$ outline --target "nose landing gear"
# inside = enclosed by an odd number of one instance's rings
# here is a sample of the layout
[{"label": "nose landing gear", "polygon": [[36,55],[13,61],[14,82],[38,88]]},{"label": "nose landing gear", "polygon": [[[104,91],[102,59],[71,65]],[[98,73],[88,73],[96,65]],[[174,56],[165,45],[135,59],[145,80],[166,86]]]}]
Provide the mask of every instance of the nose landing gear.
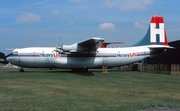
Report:
[{"label": "nose landing gear", "polygon": [[19,72],[24,72],[24,69],[21,67],[19,70]]}]

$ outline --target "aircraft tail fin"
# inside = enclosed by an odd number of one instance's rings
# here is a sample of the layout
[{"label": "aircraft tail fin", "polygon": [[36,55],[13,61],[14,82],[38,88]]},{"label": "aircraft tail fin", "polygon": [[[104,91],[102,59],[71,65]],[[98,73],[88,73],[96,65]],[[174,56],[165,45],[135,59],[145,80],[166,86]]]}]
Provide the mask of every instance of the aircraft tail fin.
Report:
[{"label": "aircraft tail fin", "polygon": [[157,45],[168,46],[168,42],[166,34],[166,30],[164,24],[164,20],[162,16],[153,16],[150,23],[149,28],[146,34],[143,39],[134,45],[132,46],[136,46],[149,45]]}]

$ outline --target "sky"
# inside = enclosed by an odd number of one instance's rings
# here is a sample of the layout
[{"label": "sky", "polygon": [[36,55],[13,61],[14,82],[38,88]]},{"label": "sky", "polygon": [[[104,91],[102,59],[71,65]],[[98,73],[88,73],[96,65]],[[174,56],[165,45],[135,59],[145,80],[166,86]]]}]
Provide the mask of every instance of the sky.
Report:
[{"label": "sky", "polygon": [[180,40],[180,10],[179,3],[180,5],[180,0],[0,0],[0,52],[7,54],[11,52],[4,49],[9,48],[38,47],[55,47],[60,44],[65,45],[72,44],[81,41],[86,40],[93,37],[99,37],[103,38],[107,42],[122,42],[124,43],[117,46],[121,47],[128,46],[134,44],[143,38],[146,33],[149,26],[149,23],[153,15],[160,15],[164,17],[165,24],[168,40],[171,41]]}]

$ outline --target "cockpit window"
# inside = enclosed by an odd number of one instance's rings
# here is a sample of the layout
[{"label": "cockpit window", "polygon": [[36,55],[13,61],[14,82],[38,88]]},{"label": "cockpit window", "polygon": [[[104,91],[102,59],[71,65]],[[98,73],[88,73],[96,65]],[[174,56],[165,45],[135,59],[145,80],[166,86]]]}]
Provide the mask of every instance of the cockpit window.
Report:
[{"label": "cockpit window", "polygon": [[13,53],[14,55],[18,55],[18,51],[14,51]]}]

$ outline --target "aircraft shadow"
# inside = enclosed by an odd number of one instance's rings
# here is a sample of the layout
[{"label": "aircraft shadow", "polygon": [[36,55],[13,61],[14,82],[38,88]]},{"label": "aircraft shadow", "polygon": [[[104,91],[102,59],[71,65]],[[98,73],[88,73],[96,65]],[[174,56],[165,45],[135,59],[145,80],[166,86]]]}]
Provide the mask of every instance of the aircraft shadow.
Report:
[{"label": "aircraft shadow", "polygon": [[71,73],[82,76],[94,76],[93,72],[71,72]]},{"label": "aircraft shadow", "polygon": [[52,73],[56,74],[54,73],[62,74],[60,73],[74,74],[82,76],[94,76],[94,75],[92,71],[88,71],[76,70],[77,71],[71,70],[53,70],[51,71],[45,71],[48,73]]}]

